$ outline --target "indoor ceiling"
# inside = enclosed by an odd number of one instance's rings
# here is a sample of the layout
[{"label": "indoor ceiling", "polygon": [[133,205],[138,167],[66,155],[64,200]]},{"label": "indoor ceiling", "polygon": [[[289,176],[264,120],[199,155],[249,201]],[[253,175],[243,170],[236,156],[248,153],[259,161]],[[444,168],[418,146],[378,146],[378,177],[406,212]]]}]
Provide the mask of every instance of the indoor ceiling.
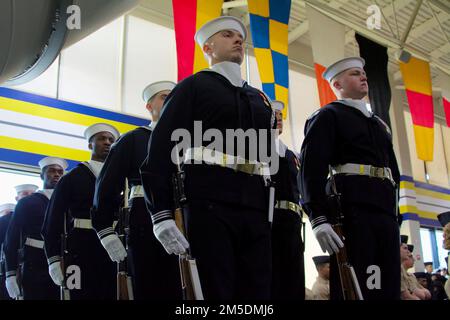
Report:
[{"label": "indoor ceiling", "polygon": [[[396,56],[396,52],[403,48],[415,56],[430,61],[432,78],[436,78],[436,70],[440,69],[450,75],[450,0],[292,0],[291,13],[289,24],[289,39],[290,47],[289,55],[291,60],[307,67],[312,68],[312,55],[310,47],[309,24],[306,14],[306,6],[311,6],[337,21],[345,25],[347,30],[346,39],[346,55],[358,54],[358,47],[354,37],[355,31],[389,48],[390,63],[389,68],[398,82],[397,86],[401,86],[401,77]],[[135,12],[141,12],[141,16],[155,17],[169,25],[173,25],[171,0],[143,0]],[[223,7],[223,13],[240,17],[245,23],[249,24],[247,0],[225,0]],[[381,29],[369,30],[366,25],[366,20],[370,14],[366,10],[371,5],[377,5],[381,10],[382,16]],[[436,85],[432,88],[436,93],[440,93],[440,88]],[[296,49],[307,48],[300,53],[296,53]]]},{"label": "indoor ceiling", "polygon": [[[346,39],[347,49],[350,53],[354,52],[356,44],[354,37],[354,31],[358,32],[388,47],[393,51],[401,47],[402,39],[407,31],[409,32],[404,45],[405,49],[409,51],[416,56],[430,61],[433,68],[439,68],[450,74],[450,1],[446,0],[292,0],[291,15],[289,23],[289,43],[298,41],[309,46],[308,21],[306,15],[306,5],[312,6],[347,26],[348,31]],[[142,0],[138,9],[143,9],[172,18],[171,0]],[[223,8],[225,13],[241,17],[248,22],[247,0],[225,0]],[[369,30],[366,26],[366,20],[369,15],[366,11],[369,6],[374,4],[378,5],[382,13],[382,25],[380,30]],[[394,70],[397,65],[392,54],[392,66]],[[417,8],[417,15],[414,14]],[[411,28],[407,27],[411,23]]]}]

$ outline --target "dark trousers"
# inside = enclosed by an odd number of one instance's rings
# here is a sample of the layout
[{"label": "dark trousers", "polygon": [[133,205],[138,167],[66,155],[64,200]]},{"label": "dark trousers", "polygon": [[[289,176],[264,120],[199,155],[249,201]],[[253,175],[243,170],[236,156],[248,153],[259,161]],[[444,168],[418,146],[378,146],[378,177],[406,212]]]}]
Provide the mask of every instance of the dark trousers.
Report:
[{"label": "dark trousers", "polygon": [[7,291],[5,283],[6,279],[7,278],[3,275],[1,275],[0,278],[0,300],[11,300]]},{"label": "dark trousers", "polygon": [[272,226],[272,288],[271,297],[275,300],[304,300],[305,296],[304,256],[304,245],[301,237],[302,223],[300,217],[295,213],[288,210],[280,209],[274,211],[274,218]]},{"label": "dark trousers", "polygon": [[43,249],[36,248],[28,246],[24,246],[24,261],[21,267],[21,281],[23,293],[23,300],[59,300],[59,287],[54,284],[48,272],[48,266],[45,254]]},{"label": "dark trousers", "polygon": [[[116,288],[117,266],[110,258],[93,229],[77,229],[72,230],[68,237],[69,265],[75,265],[79,267],[81,272],[81,289],[70,289],[70,296],[71,300],[115,300],[117,296]],[[70,284],[71,280],[66,283]],[[68,273],[68,278],[71,276]]]},{"label": "dark trousers", "polygon": [[128,260],[133,280],[133,286],[134,298],[137,300],[181,300],[182,296],[178,258],[176,255],[169,255],[154,235],[150,214],[147,210],[145,205],[144,198],[136,198],[131,200],[130,223],[130,230],[128,248]]},{"label": "dark trousers", "polygon": [[[344,225],[345,245],[347,249],[348,259],[353,266],[361,288],[362,294],[365,300],[398,300],[400,297],[400,264],[399,241],[399,227],[395,216],[383,212],[377,208],[369,205],[357,204],[343,204],[343,211],[345,216]],[[330,271],[330,294],[332,300],[341,300],[342,296],[338,271],[335,256],[331,256]],[[380,273],[380,289],[374,288],[370,289],[367,282],[373,284],[374,271],[367,270],[369,266],[375,266],[379,267]]]},{"label": "dark trousers", "polygon": [[190,200],[190,212],[187,218],[188,236],[193,257],[196,258],[204,298],[210,300],[250,299],[259,300],[270,300],[271,272],[271,239],[270,226],[268,220],[268,213],[264,210],[259,210],[205,200]]}]

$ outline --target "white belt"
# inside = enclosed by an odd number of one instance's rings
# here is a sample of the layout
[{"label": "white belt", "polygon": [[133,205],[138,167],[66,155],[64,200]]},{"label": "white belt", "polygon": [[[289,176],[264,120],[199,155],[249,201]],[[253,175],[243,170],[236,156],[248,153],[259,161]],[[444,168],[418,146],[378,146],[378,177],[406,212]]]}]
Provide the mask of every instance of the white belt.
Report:
[{"label": "white belt", "polygon": [[235,171],[243,172],[252,175],[258,175],[270,178],[270,173],[268,164],[262,163],[255,161],[250,161],[238,156],[238,157],[230,155],[214,150],[208,149],[204,147],[197,147],[195,148],[191,148],[187,150],[184,159],[184,163],[188,163],[191,161],[202,162],[202,161],[208,164],[212,164],[217,165],[231,169]]},{"label": "white belt", "polygon": [[42,240],[38,240],[31,238],[27,237],[25,243],[25,245],[29,245],[28,246],[40,249],[43,249],[44,247],[44,241]]},{"label": "white belt", "polygon": [[347,163],[349,164],[339,165],[332,168],[332,173],[335,174],[363,175],[382,179],[386,179],[390,180],[393,185],[395,185],[395,181],[393,179],[392,173],[390,168],[383,168],[377,167],[370,165],[357,164]]},{"label": "white belt", "polygon": [[135,185],[133,186],[132,186],[130,194],[130,200],[134,198],[143,197],[144,197],[144,189],[142,185]]},{"label": "white belt", "polygon": [[91,219],[87,219],[73,218],[74,228],[87,229],[92,229],[92,223]]},{"label": "white belt", "polygon": [[[91,219],[87,219],[73,218],[74,228],[85,229],[93,229]],[[114,229],[117,224],[117,221],[114,221],[113,223],[113,227]]]}]

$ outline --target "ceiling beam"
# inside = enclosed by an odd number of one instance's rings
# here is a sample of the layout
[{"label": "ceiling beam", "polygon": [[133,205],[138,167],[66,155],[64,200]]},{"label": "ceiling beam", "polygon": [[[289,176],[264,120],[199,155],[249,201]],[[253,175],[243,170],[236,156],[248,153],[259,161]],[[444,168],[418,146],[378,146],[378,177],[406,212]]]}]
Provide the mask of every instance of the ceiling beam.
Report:
[{"label": "ceiling beam", "polygon": [[343,0],[339,1],[333,0],[329,2],[323,1],[321,1],[321,2],[334,9],[339,9],[350,1],[351,0]]},{"label": "ceiling beam", "polygon": [[[298,25],[292,30],[289,32],[288,39],[288,43],[290,44],[295,41],[308,32],[309,28],[309,21],[304,21]],[[222,7],[224,11],[228,10],[232,8],[247,6],[248,4],[247,0],[233,0],[235,1],[224,2]],[[328,6],[334,9],[338,9],[349,2],[351,0],[343,0],[339,1],[335,0],[330,1],[332,2],[327,3],[327,7]],[[301,0],[297,2],[302,6],[305,6],[305,1]],[[246,25],[249,25],[248,21]]]},{"label": "ceiling beam", "polygon": [[[301,23],[294,28],[289,34],[288,39],[288,43],[290,44],[295,41],[309,31],[309,21],[306,20]],[[339,1],[333,0],[331,2],[327,3],[327,7],[328,5],[334,9],[339,9],[350,1],[351,0],[343,0]],[[300,1],[298,2],[301,6],[305,6],[305,1]]]},{"label": "ceiling beam", "polygon": [[[433,10],[432,17],[420,25],[416,27],[411,31],[412,39],[410,37],[410,41],[415,38],[418,38],[424,34],[432,28],[440,24],[437,19],[440,21],[446,19],[450,16],[450,12],[438,4],[437,8],[441,11],[437,15]],[[435,49],[429,53],[429,56],[437,60],[444,55],[450,53],[450,44],[447,40],[443,45]],[[394,80],[399,80],[401,77],[401,72],[397,71],[394,75]],[[432,0],[429,0],[428,3],[436,6],[436,1]],[[429,6],[430,11],[435,9]],[[446,35],[443,36],[447,39]]]},{"label": "ceiling beam", "polygon": [[[434,19],[437,23],[441,32],[444,37],[445,41],[444,45],[443,45],[436,49],[431,52],[430,55],[433,56],[440,57],[450,52],[450,39],[445,30],[442,23],[441,24],[441,19],[436,13],[430,3],[430,1],[426,2],[433,15]],[[442,10],[441,13],[443,12]]]},{"label": "ceiling beam", "polygon": [[[395,3],[395,10],[396,12],[403,9],[404,8],[410,4],[410,0],[397,0]],[[383,12],[385,17],[388,18],[394,15],[394,10],[391,4],[390,4],[380,8]],[[345,44],[351,43],[351,42],[355,41],[354,37],[355,31],[351,30],[346,33],[345,38]],[[301,3],[305,4],[305,0],[301,0]]]},{"label": "ceiling beam", "polygon": [[450,43],[446,42],[448,43],[446,43],[438,48],[430,52],[430,56],[437,58],[442,57],[442,56],[447,54],[450,53]]},{"label": "ceiling beam", "polygon": [[406,28],[402,36],[401,41],[401,45],[403,46],[408,38],[409,35],[417,16],[420,9],[422,5],[423,1],[424,0],[418,0],[414,9],[413,13],[410,17]]},{"label": "ceiling beam", "polygon": [[[410,36],[406,43],[410,43],[415,39],[419,38],[431,29],[439,25],[434,16],[433,16],[421,24],[413,28],[410,33]],[[437,8],[440,12],[436,16],[439,21],[443,21],[447,20],[450,16],[450,12],[449,8],[444,7],[443,5],[435,0],[428,0],[429,3]],[[446,54],[450,53],[450,44],[447,42],[441,46],[430,52],[429,56],[435,59],[437,59]],[[399,70],[393,75],[397,80],[402,76]],[[429,8],[432,10],[434,8]]]},{"label": "ceiling beam", "polygon": [[408,6],[411,2],[410,0],[396,0],[394,3],[395,11],[397,12],[394,12],[394,9],[391,3],[381,8],[380,8],[383,12],[386,17],[389,18],[395,14],[399,11]]},{"label": "ceiling beam", "polygon": [[446,5],[441,1],[437,0],[429,0],[428,2],[440,10],[450,15],[450,6]]},{"label": "ceiling beam", "polygon": [[[428,31],[434,27],[439,26],[436,20],[432,15],[432,17],[421,24],[417,26],[416,26],[411,30],[410,37],[406,42],[407,43],[411,42],[411,41],[420,37],[426,33]],[[440,21],[444,21],[448,18],[448,14],[441,11],[437,16],[437,17]]]},{"label": "ceiling beam", "polygon": [[307,21],[302,22],[291,31],[289,32],[288,37],[288,43],[290,44],[295,41],[308,32],[309,28],[309,21],[305,20]]},{"label": "ceiling beam", "polygon": [[[336,11],[325,6],[316,0],[306,0],[307,3],[319,11],[338,22],[347,26],[353,29],[359,33],[372,40],[380,43],[386,46],[396,49],[400,49],[402,46],[401,42],[396,39],[391,39],[386,36],[373,31],[366,28],[359,23],[353,19],[349,17],[343,16],[342,13]],[[450,74],[450,69],[438,61],[430,59],[430,56],[426,53],[412,47],[406,44],[404,48],[417,57],[421,58],[428,61],[431,61],[430,64],[440,69],[447,74]]]},{"label": "ceiling beam", "polygon": [[[392,4],[387,5],[381,8],[379,8],[383,11],[385,18],[389,18],[401,10],[408,6],[411,2],[410,0],[397,0],[393,8]],[[355,37],[355,30],[351,27],[350,26],[351,30],[347,31],[345,35],[345,44],[348,44],[352,42],[356,42]],[[394,73],[394,79],[397,81],[401,79],[401,73],[402,72],[398,71]],[[304,0],[300,0],[304,3],[306,1]],[[412,30],[411,33],[414,33],[414,30]],[[382,41],[378,41],[382,43],[384,42]],[[395,11],[394,13],[394,8],[395,6]]]}]

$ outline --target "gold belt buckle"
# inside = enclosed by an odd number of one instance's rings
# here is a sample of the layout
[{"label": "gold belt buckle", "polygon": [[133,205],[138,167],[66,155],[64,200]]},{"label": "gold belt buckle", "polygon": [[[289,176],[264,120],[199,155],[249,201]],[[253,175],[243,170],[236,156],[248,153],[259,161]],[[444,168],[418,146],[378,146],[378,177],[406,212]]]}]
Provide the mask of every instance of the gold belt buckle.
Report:
[{"label": "gold belt buckle", "polygon": [[288,210],[298,214],[300,214],[301,211],[300,206],[292,202],[284,200],[276,203],[275,208]]},{"label": "gold belt buckle", "polygon": [[371,176],[384,179],[385,177],[384,172],[384,168],[375,167],[371,167],[371,168],[370,172]]},{"label": "gold belt buckle", "polygon": [[255,169],[255,164],[253,163],[249,163],[246,159],[245,163],[237,163],[236,165],[236,169],[234,170],[242,172],[249,174],[253,174]]},{"label": "gold belt buckle", "polygon": [[290,205],[290,209],[299,215],[301,214],[301,210],[299,205],[295,203],[289,203]]},{"label": "gold belt buckle", "polygon": [[288,209],[292,211],[296,212],[295,204],[291,202],[288,202]]},{"label": "gold belt buckle", "polygon": [[237,164],[235,170],[238,171],[243,172],[249,174],[254,174],[255,164],[248,163],[244,163],[242,164]]}]

